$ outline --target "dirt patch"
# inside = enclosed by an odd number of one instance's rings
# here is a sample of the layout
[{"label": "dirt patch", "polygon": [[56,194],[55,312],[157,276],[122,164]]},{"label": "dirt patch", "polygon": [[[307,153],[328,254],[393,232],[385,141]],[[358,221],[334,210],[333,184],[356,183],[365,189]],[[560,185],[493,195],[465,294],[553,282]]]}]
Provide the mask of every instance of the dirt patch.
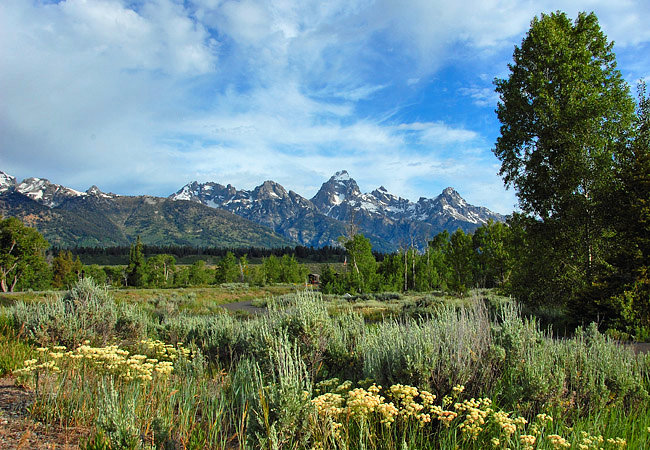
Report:
[{"label": "dirt patch", "polygon": [[628,343],[630,344],[626,344],[625,343],[626,347],[631,348],[634,352],[638,354],[641,353],[650,353],[650,343]]},{"label": "dirt patch", "polygon": [[16,385],[12,377],[0,378],[0,449],[79,449],[79,439],[87,435],[87,430],[79,428],[65,428],[53,426],[46,426],[39,422],[32,420],[29,414],[29,408],[33,401],[33,392],[29,390]]},{"label": "dirt patch", "polygon": [[252,304],[252,301],[242,301],[238,302],[234,302],[221,305],[220,306],[225,309],[229,311],[234,312],[241,311],[253,314],[259,314],[264,313],[268,310],[263,307],[257,307]]}]

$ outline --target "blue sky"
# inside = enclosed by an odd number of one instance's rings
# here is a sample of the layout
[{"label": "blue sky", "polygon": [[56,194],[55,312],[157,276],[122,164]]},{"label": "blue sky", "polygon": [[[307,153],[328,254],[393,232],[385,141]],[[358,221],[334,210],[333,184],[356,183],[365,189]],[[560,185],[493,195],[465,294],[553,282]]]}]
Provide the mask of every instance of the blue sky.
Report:
[{"label": "blue sky", "polygon": [[469,202],[509,214],[517,204],[513,190],[506,191],[498,174],[499,164],[491,151],[499,131],[492,79],[506,76],[514,45],[519,45],[534,15],[561,9],[574,19],[579,11],[595,11],[608,38],[614,41],[620,71],[633,88],[639,79],[650,79],[650,3],[645,0],[594,0],[570,1],[470,0],[463,2],[427,0],[398,1],[214,0],[69,0],[65,1],[3,0],[0,4],[0,169],[20,179],[36,175],[83,191],[95,183],[103,190],[124,194],[169,195],[191,180],[212,181],[249,189],[270,178],[308,198],[337,170],[346,169],[365,193],[383,184],[390,192],[412,200],[438,195],[446,186],[454,186]]}]

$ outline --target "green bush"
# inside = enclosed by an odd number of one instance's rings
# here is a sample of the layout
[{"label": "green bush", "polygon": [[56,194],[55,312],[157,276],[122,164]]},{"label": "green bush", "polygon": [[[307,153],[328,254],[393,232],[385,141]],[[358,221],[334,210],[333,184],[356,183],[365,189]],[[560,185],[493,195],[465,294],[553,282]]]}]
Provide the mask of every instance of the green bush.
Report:
[{"label": "green bush", "polygon": [[81,279],[64,295],[36,303],[17,303],[9,311],[15,327],[24,330],[25,335],[41,345],[64,345],[71,349],[87,339],[94,344],[105,344],[112,340],[127,340],[134,341],[146,336],[147,328],[152,326],[146,314],[136,306],[124,303],[118,305],[106,289],[95,284],[92,279]]}]

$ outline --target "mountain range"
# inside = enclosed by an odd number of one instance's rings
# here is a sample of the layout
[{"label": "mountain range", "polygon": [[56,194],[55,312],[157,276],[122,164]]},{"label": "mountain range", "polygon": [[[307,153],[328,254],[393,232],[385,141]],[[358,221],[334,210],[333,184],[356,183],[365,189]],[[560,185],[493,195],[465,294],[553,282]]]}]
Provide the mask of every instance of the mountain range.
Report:
[{"label": "mountain range", "polygon": [[416,202],[393,195],[382,186],[369,193],[362,193],[354,179],[345,171],[338,172],[325,182],[313,198],[307,199],[273,181],[266,181],[252,190],[239,190],[229,184],[190,182],[167,198],[147,196],[123,196],[103,192],[95,186],[83,192],[52,183],[43,178],[27,178],[19,184],[15,178],[0,171],[0,213],[4,216],[16,216],[40,230],[51,243],[61,246],[88,245],[108,246],[129,244],[139,234],[145,243],[162,245],[235,246],[257,246],[270,247],[290,245],[321,246],[338,244],[338,237],[358,231],[370,239],[375,250],[387,252],[408,245],[421,245],[443,230],[455,231],[458,227],[469,233],[489,220],[502,221],[504,217],[485,208],[468,204],[453,188],[447,188],[435,198],[421,198]]}]

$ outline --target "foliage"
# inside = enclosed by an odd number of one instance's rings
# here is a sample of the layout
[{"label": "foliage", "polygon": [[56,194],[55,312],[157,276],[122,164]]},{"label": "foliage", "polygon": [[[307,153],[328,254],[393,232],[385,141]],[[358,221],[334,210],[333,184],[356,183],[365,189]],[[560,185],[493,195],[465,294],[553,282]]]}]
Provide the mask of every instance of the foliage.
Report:
[{"label": "foliage", "polygon": [[533,306],[553,304],[567,306],[578,320],[601,320],[609,327],[617,327],[637,336],[648,335],[650,295],[648,279],[648,253],[650,176],[649,104],[643,83],[639,88],[639,100],[636,115],[628,87],[616,67],[613,45],[601,31],[595,14],[580,13],[573,24],[564,13],[557,12],[534,19],[520,47],[516,47],[508,78],[494,81],[501,100],[496,111],[503,126],[493,153],[500,159],[505,185],[515,187],[523,213],[515,215],[510,222],[513,237],[510,261],[514,261],[508,287],[517,298]]},{"label": "foliage", "polygon": [[144,285],[145,281],[145,259],[142,251],[143,245],[138,235],[136,242],[131,247],[128,266],[126,270],[127,276],[127,282],[129,286],[140,287]]},{"label": "foliage", "polygon": [[78,257],[74,260],[71,251],[61,251],[52,261],[52,287],[60,289],[64,287],[68,288],[74,284],[81,274],[82,268],[82,264]]},{"label": "foliage", "polygon": [[65,295],[57,296],[53,300],[32,304],[18,303],[8,310],[14,323],[19,324],[24,333],[31,339],[42,345],[56,343],[72,347],[86,340],[105,343],[117,336],[123,339],[134,339],[145,335],[148,321],[135,306],[127,304],[116,304],[106,289],[98,286],[90,278],[78,281]]},{"label": "foliage", "polygon": [[[225,314],[198,316],[179,310],[162,315],[145,328],[148,340],[121,335],[118,329],[98,330],[92,321],[83,321],[83,308],[70,308],[79,317],[72,322],[87,325],[74,331],[101,345],[73,344],[64,349],[52,338],[48,347],[39,348],[15,374],[30,385],[38,387],[32,413],[42,422],[89,427],[92,434],[86,448],[133,448],[155,446],[162,448],[313,448],[489,448],[497,444],[511,448],[562,448],[563,441],[576,447],[597,441],[602,448],[644,448],[650,436],[645,429],[650,421],[645,405],[650,387],[650,358],[634,355],[599,333],[594,325],[570,339],[556,340],[541,331],[534,321],[523,319],[514,303],[486,304],[478,297],[463,306],[443,303],[430,317],[403,321],[388,320],[367,327],[359,315],[348,310],[329,315],[327,302],[318,294],[306,292],[269,300],[269,314],[243,320]],[[10,326],[27,331],[40,311],[38,302],[22,306],[24,322],[14,315]],[[76,299],[84,292],[104,302],[113,302],[103,292],[78,286],[67,295]],[[103,335],[116,344],[102,345]],[[88,298],[88,305],[101,303]]]},{"label": "foliage", "polygon": [[169,287],[173,282],[173,275],[176,269],[176,260],[173,255],[165,254],[159,254],[149,257],[146,261],[146,265],[145,269],[146,275],[146,283],[148,286],[161,287]]},{"label": "foliage", "polygon": [[236,259],[233,253],[229,251],[219,262],[216,271],[216,276],[215,281],[218,283],[229,283],[239,281],[239,277],[240,273],[238,264]]},{"label": "foliage", "polygon": [[4,292],[11,292],[22,286],[32,286],[36,288],[42,286],[42,279],[49,279],[49,271],[44,259],[43,251],[50,245],[36,230],[25,226],[18,218],[11,217],[0,221],[0,289]]}]

